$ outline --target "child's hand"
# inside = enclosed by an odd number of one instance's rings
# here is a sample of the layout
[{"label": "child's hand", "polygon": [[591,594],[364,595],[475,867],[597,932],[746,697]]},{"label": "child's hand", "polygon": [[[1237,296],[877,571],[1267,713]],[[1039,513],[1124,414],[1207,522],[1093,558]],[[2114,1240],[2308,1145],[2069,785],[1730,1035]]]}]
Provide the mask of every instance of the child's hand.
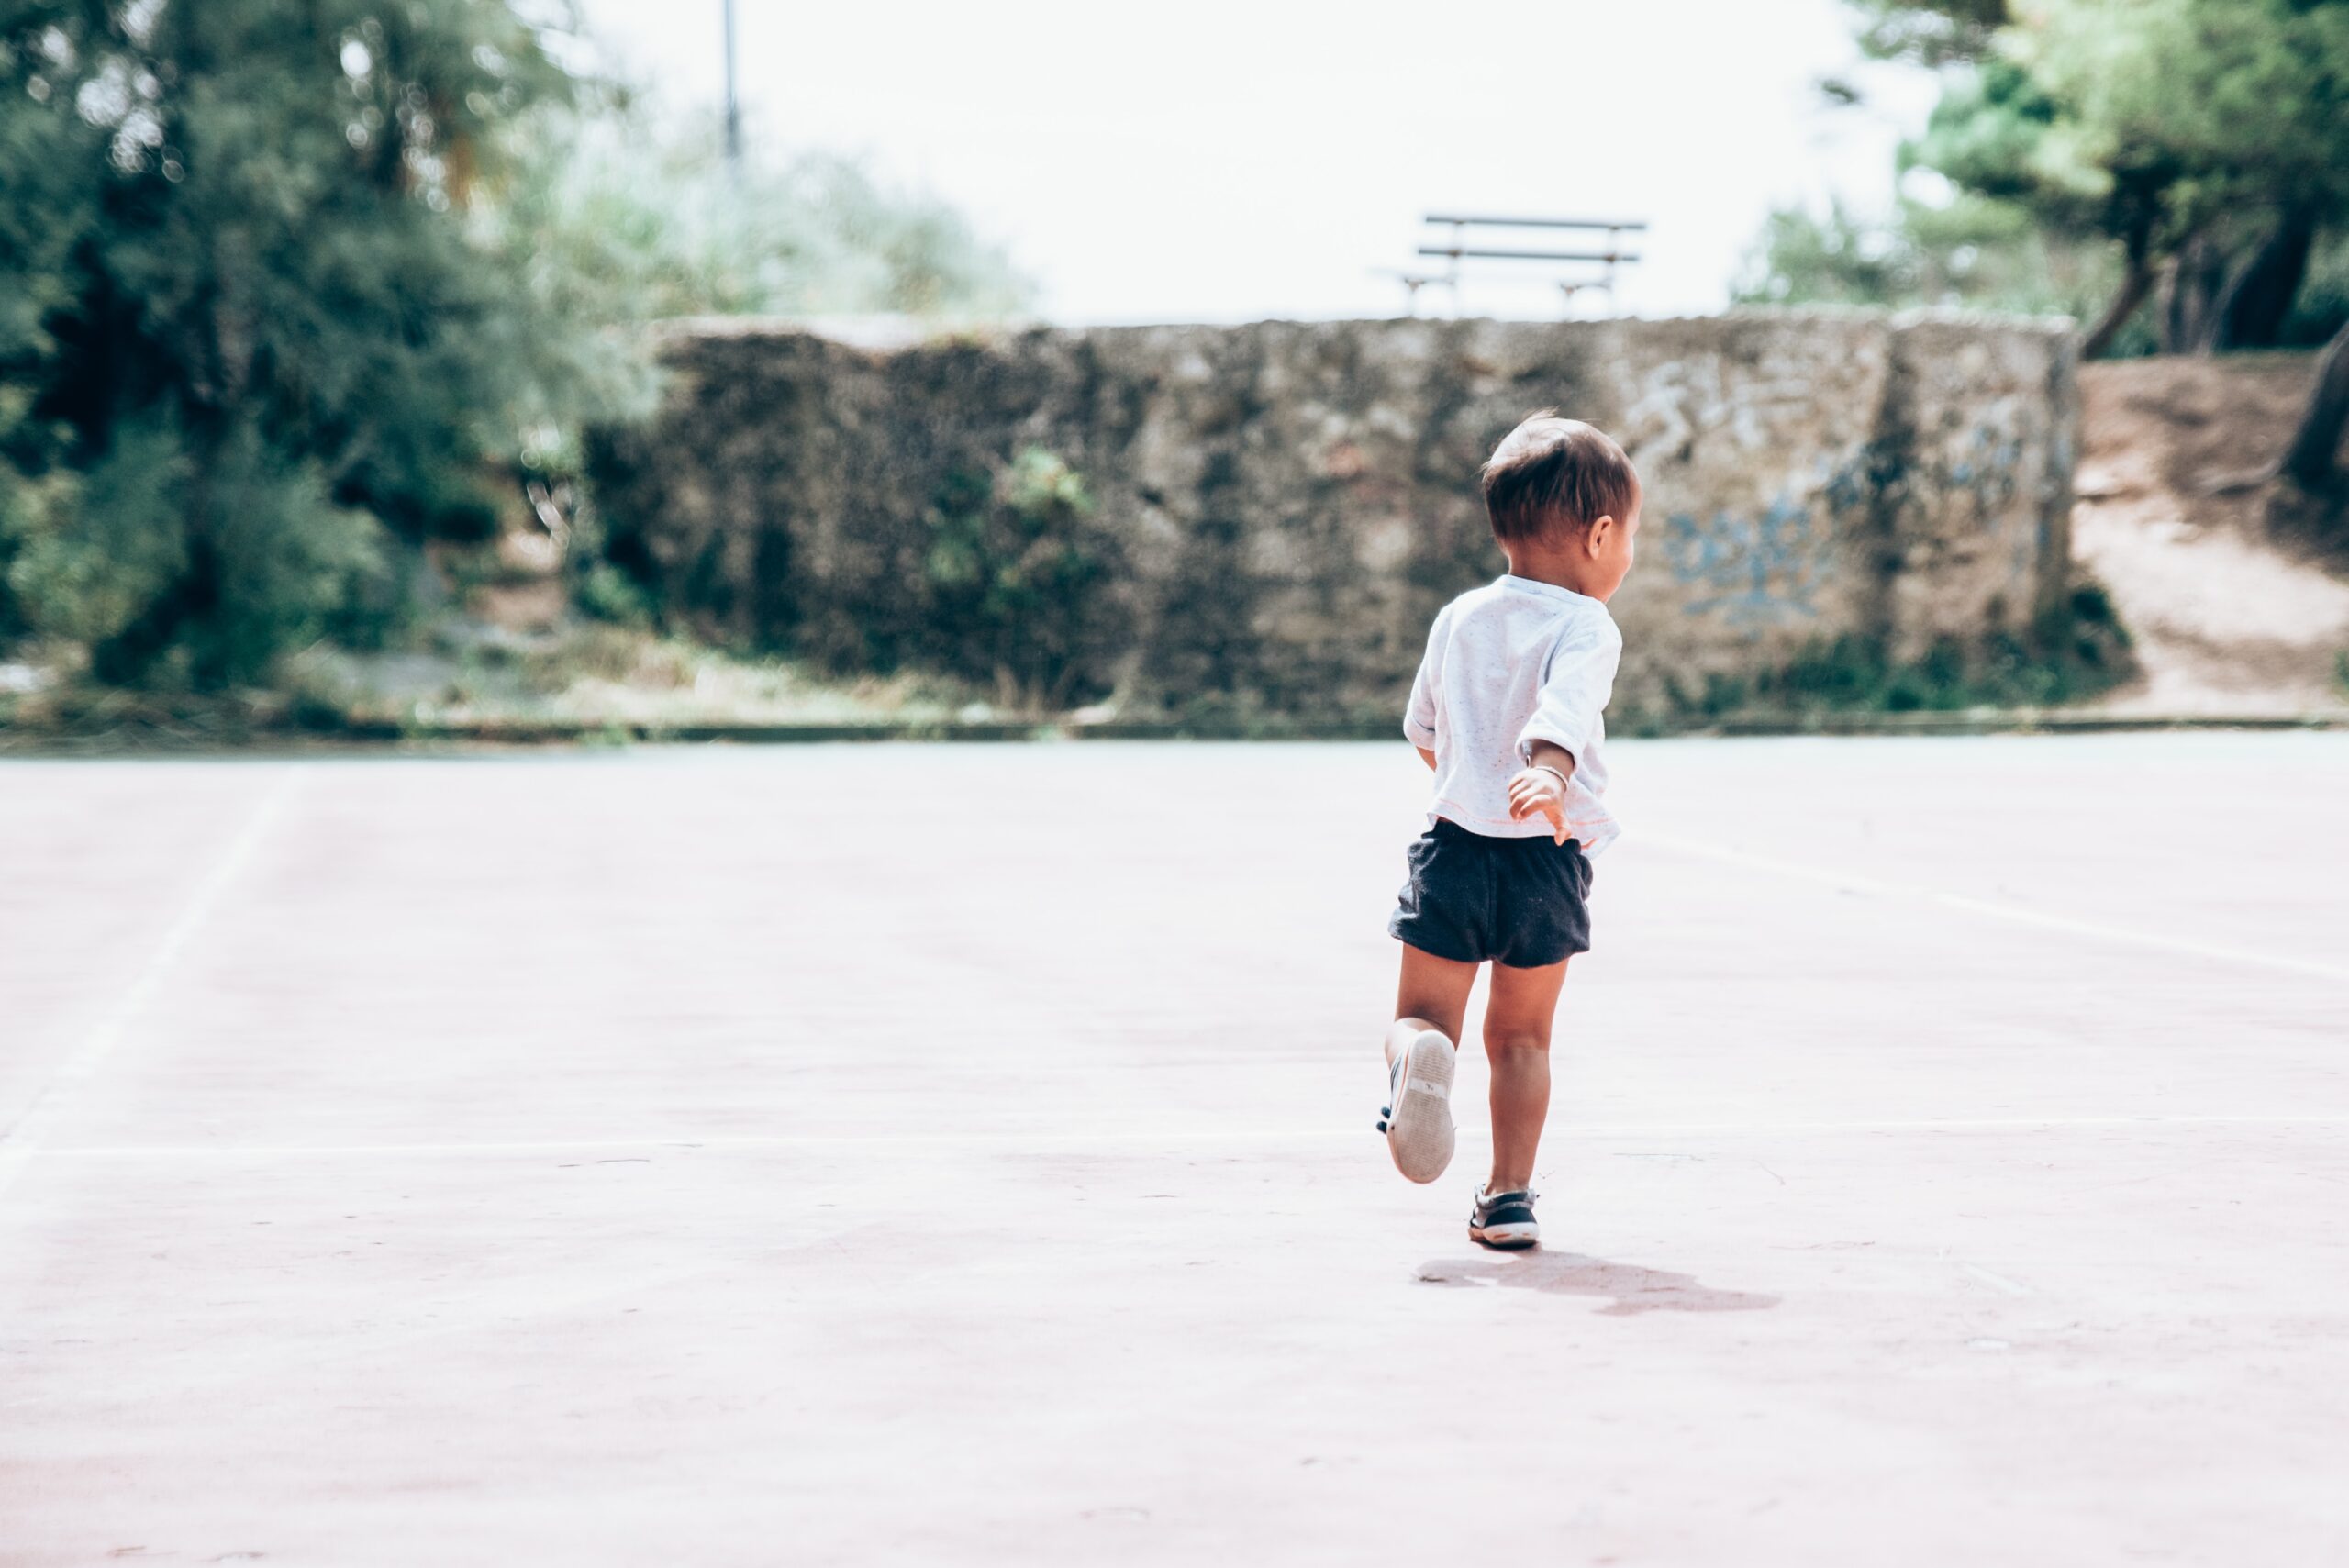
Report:
[{"label": "child's hand", "polygon": [[1536,816],[1546,817],[1552,825],[1554,842],[1563,846],[1568,837],[1564,816],[1564,782],[1558,773],[1550,767],[1537,766],[1523,769],[1514,775],[1508,785],[1511,818],[1521,821]]}]

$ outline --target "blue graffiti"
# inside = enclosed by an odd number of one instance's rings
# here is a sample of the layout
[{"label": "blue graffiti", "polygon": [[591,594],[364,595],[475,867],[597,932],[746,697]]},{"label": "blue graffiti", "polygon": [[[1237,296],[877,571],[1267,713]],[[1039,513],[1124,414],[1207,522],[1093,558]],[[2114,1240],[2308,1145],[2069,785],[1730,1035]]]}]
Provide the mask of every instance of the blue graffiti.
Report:
[{"label": "blue graffiti", "polygon": [[1695,613],[1722,613],[1742,626],[1807,619],[1817,614],[1816,595],[1828,575],[1831,539],[1809,509],[1781,496],[1757,517],[1717,511],[1709,521],[1686,513],[1669,515],[1662,550],[1674,579],[1683,584],[1714,592],[1687,601],[1687,608]]},{"label": "blue graffiti", "polygon": [[1949,485],[1971,488],[1986,509],[2000,508],[2012,499],[2016,489],[2015,473],[2021,457],[2021,443],[2011,435],[1977,425],[1969,433],[1965,451],[1948,466],[1943,476]]}]

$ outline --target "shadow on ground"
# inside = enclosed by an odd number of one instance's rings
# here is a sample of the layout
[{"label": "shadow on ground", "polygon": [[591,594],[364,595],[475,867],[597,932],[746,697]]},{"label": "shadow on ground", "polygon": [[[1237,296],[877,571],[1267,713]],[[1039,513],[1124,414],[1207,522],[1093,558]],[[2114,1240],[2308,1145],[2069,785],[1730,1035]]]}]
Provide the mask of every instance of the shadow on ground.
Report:
[{"label": "shadow on ground", "polygon": [[1547,1293],[1612,1298],[1601,1315],[1629,1316],[1655,1311],[1702,1312],[1757,1310],[1776,1307],[1779,1296],[1710,1288],[1686,1273],[1656,1270],[1567,1252],[1535,1251],[1513,1256],[1493,1255],[1463,1260],[1439,1260],[1421,1264],[1416,1273],[1419,1282],[1454,1287],[1500,1286],[1532,1289]]}]

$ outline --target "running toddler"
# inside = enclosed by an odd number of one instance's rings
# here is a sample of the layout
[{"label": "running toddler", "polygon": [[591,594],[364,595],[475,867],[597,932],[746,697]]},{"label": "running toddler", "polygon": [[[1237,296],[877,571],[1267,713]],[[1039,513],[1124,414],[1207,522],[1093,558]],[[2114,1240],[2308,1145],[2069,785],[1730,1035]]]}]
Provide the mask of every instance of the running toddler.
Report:
[{"label": "running toddler", "polygon": [[1544,411],[1526,419],[1502,441],[1480,473],[1485,506],[1509,572],[1453,601],[1435,617],[1403,728],[1434,773],[1429,828],[1408,850],[1408,874],[1388,929],[1403,944],[1396,1019],[1386,1038],[1390,1095],[1379,1122],[1397,1166],[1412,1182],[1431,1183],[1448,1168],[1455,1142],[1449,1097],[1465,1006],[1480,964],[1493,966],[1483,1034],[1491,1076],[1492,1167],[1471,1208],[1469,1236],[1488,1247],[1526,1248],[1539,1241],[1531,1182],[1549,1101],[1549,1036],[1569,957],[1588,949],[1591,862],[1618,833],[1604,806],[1603,717],[1622,639],[1605,606],[1631,570],[1642,491],[1631,463],[1615,441],[1591,426]]}]

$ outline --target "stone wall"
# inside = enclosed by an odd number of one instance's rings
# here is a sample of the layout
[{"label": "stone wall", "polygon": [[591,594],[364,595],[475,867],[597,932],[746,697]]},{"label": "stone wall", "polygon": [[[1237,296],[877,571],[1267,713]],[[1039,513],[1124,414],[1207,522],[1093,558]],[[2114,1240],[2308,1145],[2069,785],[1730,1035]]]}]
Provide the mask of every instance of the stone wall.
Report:
[{"label": "stone wall", "polygon": [[1068,700],[1114,692],[1126,716],[1230,709],[1326,717],[1391,712],[1401,700],[1433,612],[1447,597],[1501,571],[1473,480],[1495,441],[1529,410],[1550,406],[1615,433],[1647,485],[1640,563],[1613,606],[1627,641],[1617,706],[1653,712],[1687,704],[1714,677],[1751,679],[1848,634],[1899,660],[2003,634],[2026,640],[2064,606],[2076,400],[2066,323],[1936,315],[1774,310],[1684,320],[1536,323],[1411,320],[1036,330],[874,351],[763,324],[685,324],[664,329],[662,354],[675,375],[663,415],[649,428],[601,433],[592,446],[613,555],[650,580],[668,611],[707,634],[856,670],[921,657],[932,548],[949,496],[1041,448],[1081,473],[1095,504],[1085,523],[1104,566]]}]

